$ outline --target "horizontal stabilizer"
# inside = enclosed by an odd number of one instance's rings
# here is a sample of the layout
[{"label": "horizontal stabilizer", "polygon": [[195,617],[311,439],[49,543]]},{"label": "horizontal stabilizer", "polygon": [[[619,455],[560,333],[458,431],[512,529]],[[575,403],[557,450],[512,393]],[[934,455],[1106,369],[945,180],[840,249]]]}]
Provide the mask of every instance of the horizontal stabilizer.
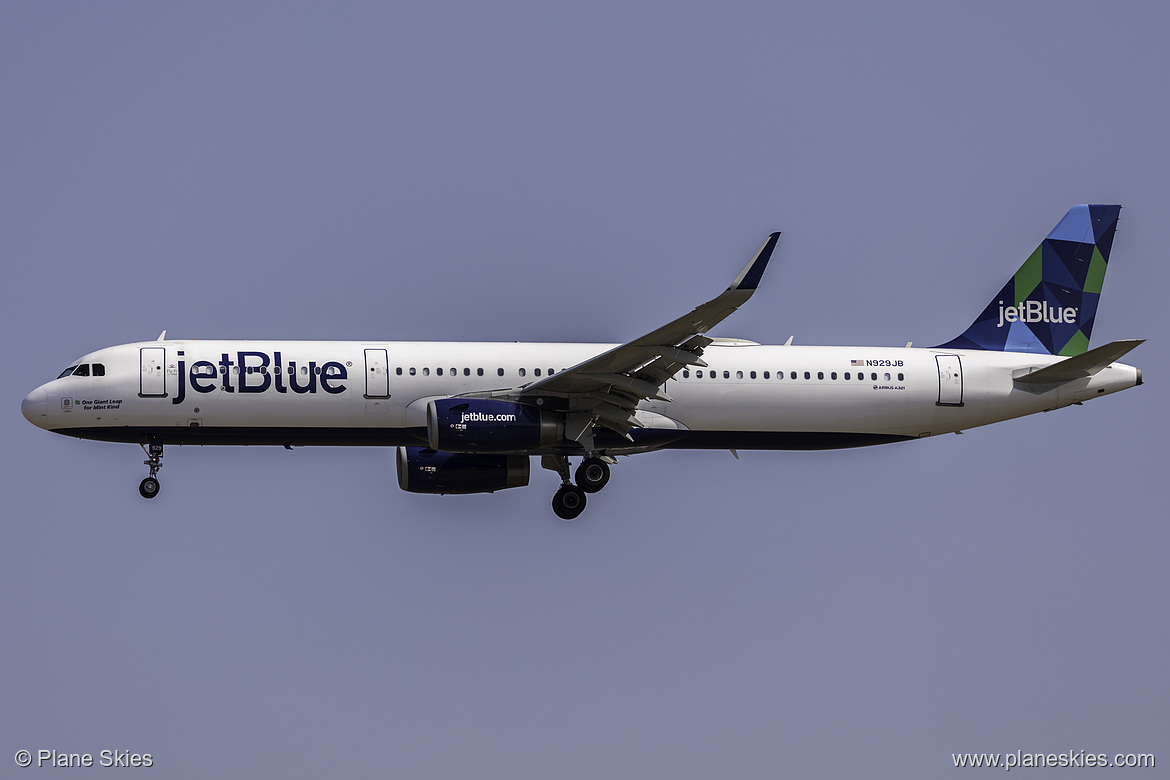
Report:
[{"label": "horizontal stabilizer", "polygon": [[1014,377],[1015,381],[1026,384],[1056,384],[1092,376],[1120,358],[1144,342],[1143,338],[1113,342],[1043,368],[1030,371],[1020,376]]}]

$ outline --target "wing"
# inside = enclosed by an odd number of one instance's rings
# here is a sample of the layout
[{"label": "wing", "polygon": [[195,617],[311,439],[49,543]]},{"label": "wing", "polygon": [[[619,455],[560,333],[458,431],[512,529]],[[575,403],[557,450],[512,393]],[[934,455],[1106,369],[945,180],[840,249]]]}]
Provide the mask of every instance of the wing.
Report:
[{"label": "wing", "polygon": [[753,258],[724,292],[685,315],[641,337],[605,352],[557,374],[525,386],[509,393],[522,400],[558,399],[557,405],[569,412],[566,431],[569,438],[581,441],[590,435],[593,425],[605,426],[628,438],[630,427],[643,427],[634,417],[639,401],[651,399],[671,401],[661,388],[665,383],[686,365],[705,366],[701,358],[703,351],[713,340],[703,335],[745,303],[753,294],[770,259],[780,233],[771,234]]}]

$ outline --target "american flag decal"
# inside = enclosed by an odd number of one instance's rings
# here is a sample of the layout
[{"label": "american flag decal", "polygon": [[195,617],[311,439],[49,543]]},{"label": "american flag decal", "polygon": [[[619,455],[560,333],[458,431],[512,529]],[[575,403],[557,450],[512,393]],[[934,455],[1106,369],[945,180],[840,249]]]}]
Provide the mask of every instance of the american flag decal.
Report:
[{"label": "american flag decal", "polygon": [[858,366],[864,366],[864,361],[862,360],[851,360],[851,366],[857,367]]}]

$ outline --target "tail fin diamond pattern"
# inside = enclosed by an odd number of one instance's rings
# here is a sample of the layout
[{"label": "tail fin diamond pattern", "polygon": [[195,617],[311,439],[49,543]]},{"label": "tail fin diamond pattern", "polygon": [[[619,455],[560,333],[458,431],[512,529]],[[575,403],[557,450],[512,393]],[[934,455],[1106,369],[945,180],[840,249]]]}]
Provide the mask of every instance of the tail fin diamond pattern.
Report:
[{"label": "tail fin diamond pattern", "polygon": [[1077,205],[1070,210],[964,334],[938,347],[953,349],[976,349],[1074,356],[1087,351],[1120,209],[1120,205]]}]

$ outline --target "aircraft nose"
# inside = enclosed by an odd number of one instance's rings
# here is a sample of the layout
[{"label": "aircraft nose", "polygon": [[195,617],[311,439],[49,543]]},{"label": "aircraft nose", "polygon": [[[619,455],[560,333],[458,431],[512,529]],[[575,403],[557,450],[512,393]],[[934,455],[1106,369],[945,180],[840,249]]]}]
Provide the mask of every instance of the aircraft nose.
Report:
[{"label": "aircraft nose", "polygon": [[30,423],[42,428],[47,427],[47,391],[42,387],[38,387],[25,397],[21,405],[22,414]]}]

